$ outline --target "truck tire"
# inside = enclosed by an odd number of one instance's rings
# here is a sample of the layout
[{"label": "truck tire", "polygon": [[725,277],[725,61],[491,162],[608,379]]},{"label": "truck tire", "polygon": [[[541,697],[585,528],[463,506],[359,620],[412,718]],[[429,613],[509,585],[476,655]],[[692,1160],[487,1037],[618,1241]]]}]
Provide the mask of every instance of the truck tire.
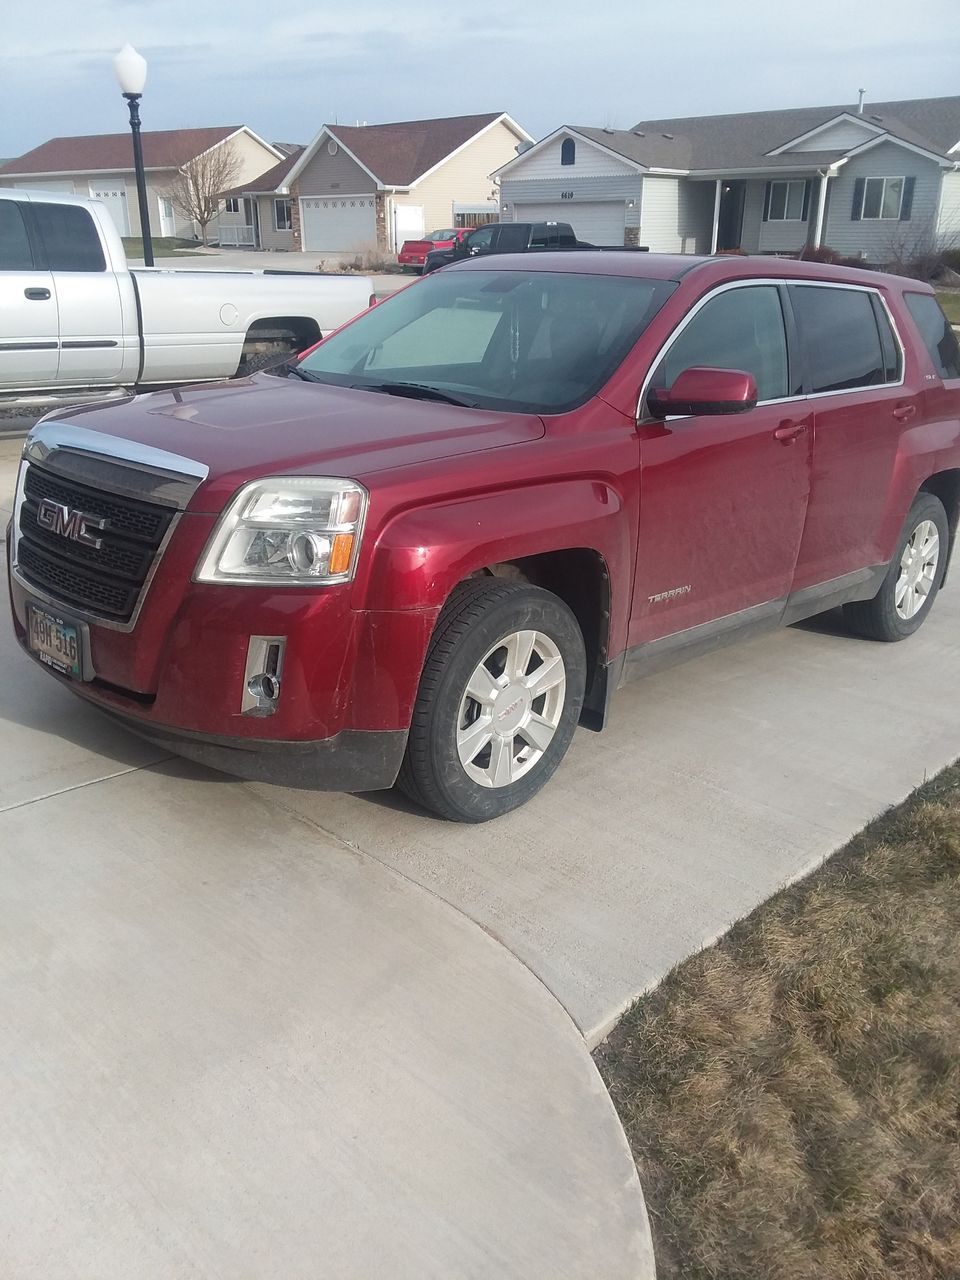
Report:
[{"label": "truck tire", "polygon": [[426,657],[398,787],[418,804],[449,820],[476,823],[498,817],[525,803],[548,781],[567,751],[579,718],[584,693],[586,666],[584,641],[575,616],[561,599],[539,587],[484,578],[468,580],[457,587],[441,613]]},{"label": "truck tire", "polygon": [[872,600],[848,604],[843,607],[844,622],[856,633],[868,638],[888,642],[904,640],[919,629],[932,607],[944,577],[949,543],[949,529],[945,510],[940,500],[931,493],[921,492],[911,506],[895,553],[881,588]]}]

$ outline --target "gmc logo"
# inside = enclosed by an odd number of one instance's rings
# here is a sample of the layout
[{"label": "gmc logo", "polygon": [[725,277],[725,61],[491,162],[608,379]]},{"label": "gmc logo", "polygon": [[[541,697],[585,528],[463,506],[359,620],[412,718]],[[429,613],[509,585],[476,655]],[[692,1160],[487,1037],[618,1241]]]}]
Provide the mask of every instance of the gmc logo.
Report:
[{"label": "gmc logo", "polygon": [[91,533],[90,529],[104,530],[107,522],[48,499],[43,499],[39,506],[37,520],[40,526],[60,536],[96,549],[101,547],[103,540]]}]

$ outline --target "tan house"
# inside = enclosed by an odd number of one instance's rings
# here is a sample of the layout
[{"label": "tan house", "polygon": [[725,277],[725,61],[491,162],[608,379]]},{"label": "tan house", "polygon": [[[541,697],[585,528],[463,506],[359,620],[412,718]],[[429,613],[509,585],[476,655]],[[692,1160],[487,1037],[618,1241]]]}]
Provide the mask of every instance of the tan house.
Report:
[{"label": "tan house", "polygon": [[[0,186],[60,191],[103,199],[123,236],[140,236],[140,221],[130,132],[116,134],[53,138],[27,153],[0,166]],[[142,139],[151,231],[156,236],[195,236],[196,226],[172,205],[167,192],[179,169],[194,158],[216,147],[229,146],[239,158],[241,183],[247,183],[282,159],[283,151],[265,141],[244,125],[142,132]]]},{"label": "tan house", "polygon": [[475,224],[498,217],[499,194],[489,175],[516,155],[519,144],[532,142],[531,136],[505,113],[486,114],[363,126],[324,125],[309,146],[288,157],[254,181],[239,187],[230,196],[245,201],[258,247],[336,253],[397,250],[405,239],[416,238],[433,229]]}]

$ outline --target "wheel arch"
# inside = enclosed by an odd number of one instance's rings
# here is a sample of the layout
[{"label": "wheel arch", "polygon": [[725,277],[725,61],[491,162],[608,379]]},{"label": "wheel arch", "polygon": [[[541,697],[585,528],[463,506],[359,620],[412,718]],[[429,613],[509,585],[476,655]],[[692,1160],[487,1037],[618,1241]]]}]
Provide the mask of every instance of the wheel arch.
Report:
[{"label": "wheel arch", "polygon": [[933,474],[921,484],[919,492],[931,493],[941,501],[946,511],[950,537],[947,557],[941,582],[945,582],[950,568],[960,520],[960,468],[951,468]]}]

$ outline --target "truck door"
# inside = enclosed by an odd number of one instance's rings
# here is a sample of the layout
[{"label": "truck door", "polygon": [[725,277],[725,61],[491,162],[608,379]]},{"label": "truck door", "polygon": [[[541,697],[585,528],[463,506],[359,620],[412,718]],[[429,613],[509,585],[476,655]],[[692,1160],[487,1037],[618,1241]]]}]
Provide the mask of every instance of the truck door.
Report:
[{"label": "truck door", "polygon": [[57,381],[60,386],[104,385],[114,382],[120,375],[124,358],[121,296],[118,275],[109,267],[96,223],[88,209],[78,205],[39,201],[31,202],[30,208],[53,278],[58,304],[61,349]]},{"label": "truck door", "polygon": [[22,211],[23,204],[0,195],[0,390],[52,386],[57,378],[59,351],[58,310],[54,283],[50,272],[39,265]]}]

